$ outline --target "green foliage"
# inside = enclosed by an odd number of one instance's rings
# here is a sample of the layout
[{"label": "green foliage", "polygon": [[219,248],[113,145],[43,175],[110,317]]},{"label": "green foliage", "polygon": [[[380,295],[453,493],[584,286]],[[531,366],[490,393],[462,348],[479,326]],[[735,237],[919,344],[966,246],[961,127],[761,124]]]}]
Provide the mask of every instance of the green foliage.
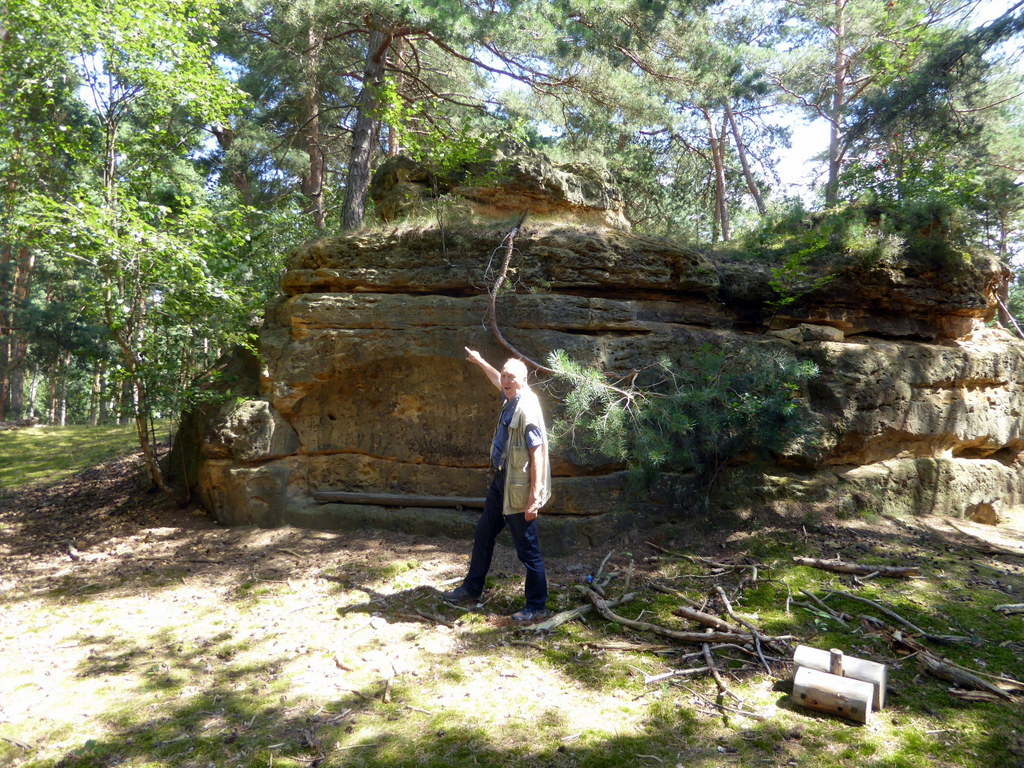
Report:
[{"label": "green foliage", "polygon": [[[181,378],[183,361],[196,360],[196,339],[216,340],[216,348],[245,341],[250,328],[247,316],[252,295],[234,285],[207,239],[223,221],[207,208],[194,205],[175,213],[166,207],[123,199],[115,211],[83,200],[66,204],[41,195],[27,199],[21,218],[27,240],[57,277],[62,277],[78,287],[67,299],[75,302],[79,324],[100,334],[95,340],[113,340],[122,345],[130,341],[134,377],[141,379],[149,396],[148,407],[163,413],[179,411],[188,395],[187,385]],[[88,357],[103,356],[102,350],[67,335],[63,342],[74,354]]]},{"label": "green foliage", "polygon": [[705,487],[712,484],[725,464],[746,455],[765,455],[783,450],[795,440],[808,434],[810,428],[798,396],[804,383],[818,373],[813,363],[801,362],[780,351],[742,350],[717,350],[705,345],[682,365],[663,358],[631,378],[628,387],[610,386],[603,372],[574,363],[561,349],[550,356],[549,364],[556,372],[556,379],[567,386],[563,414],[552,427],[558,445],[625,464],[649,482],[660,472],[696,472]]},{"label": "green foliage", "polygon": [[822,213],[809,213],[799,201],[772,212],[758,227],[745,234],[738,244],[736,253],[771,265],[772,276],[769,282],[777,295],[775,306],[782,307],[827,284],[834,276],[836,270],[844,266],[893,266],[901,259],[912,259],[925,269],[960,270],[970,263],[969,220],[965,212],[941,200],[915,200],[896,204],[871,203],[837,207]]},{"label": "green foliage", "polygon": [[811,236],[804,247],[791,253],[786,254],[779,265],[771,267],[771,277],[768,284],[779,297],[773,301],[773,306],[778,309],[791,304],[803,296],[822,287],[832,280],[832,274],[813,273],[810,268],[816,258],[827,251],[830,239],[826,233],[818,231]]}]

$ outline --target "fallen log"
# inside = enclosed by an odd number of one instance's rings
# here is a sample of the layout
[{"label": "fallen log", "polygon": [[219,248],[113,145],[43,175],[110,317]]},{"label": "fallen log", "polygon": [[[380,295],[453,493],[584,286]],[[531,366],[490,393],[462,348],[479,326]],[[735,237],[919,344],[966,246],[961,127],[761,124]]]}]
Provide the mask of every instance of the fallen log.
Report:
[{"label": "fallen log", "polygon": [[408,507],[483,508],[485,499],[480,497],[441,496],[417,494],[397,494],[328,490],[311,493],[313,500],[320,503],[341,503],[365,505]]},{"label": "fallen log", "polygon": [[920,575],[920,568],[909,566],[905,567],[899,566],[869,565],[845,562],[838,560],[828,560],[805,557],[793,557],[794,563],[827,571],[865,576],[872,575],[900,578],[905,578]]}]

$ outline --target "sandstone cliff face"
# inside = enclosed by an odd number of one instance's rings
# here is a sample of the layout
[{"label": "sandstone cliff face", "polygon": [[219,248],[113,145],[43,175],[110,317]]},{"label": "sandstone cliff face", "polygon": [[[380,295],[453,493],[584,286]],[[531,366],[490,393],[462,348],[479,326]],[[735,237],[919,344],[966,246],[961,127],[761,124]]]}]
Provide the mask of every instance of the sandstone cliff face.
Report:
[{"label": "sandstone cliff face", "polygon": [[[641,367],[661,355],[683,361],[702,346],[780,348],[816,363],[821,371],[802,397],[821,430],[819,439],[780,456],[778,493],[832,493],[838,503],[882,510],[962,514],[980,505],[1024,506],[1024,484],[1015,460],[1022,449],[1024,344],[983,324],[992,317],[991,292],[1001,275],[996,265],[979,261],[952,274],[938,274],[912,262],[851,268],[780,312],[772,309],[768,272],[758,265],[716,264],[694,249],[608,227],[529,220],[515,241],[514,280],[524,290],[501,297],[498,314],[504,334],[525,354],[537,360],[560,348],[580,362],[622,372]],[[205,428],[196,486],[206,506],[226,523],[377,524],[389,518],[406,529],[436,530],[442,524],[473,525],[470,512],[387,509],[370,521],[365,507],[316,501],[316,493],[333,490],[460,497],[482,496],[486,481],[486,452],[500,396],[464,358],[467,345],[498,364],[507,356],[487,330],[487,286],[498,268],[496,251],[509,225],[402,228],[363,232],[311,242],[290,256],[281,297],[269,307],[261,339],[261,398],[225,407]],[[625,472],[609,471],[566,454],[555,456],[555,491],[547,524],[552,545],[568,546],[616,530],[608,515],[623,523],[650,505],[627,496]],[[557,396],[540,381],[537,386],[550,414],[558,410]]]}]

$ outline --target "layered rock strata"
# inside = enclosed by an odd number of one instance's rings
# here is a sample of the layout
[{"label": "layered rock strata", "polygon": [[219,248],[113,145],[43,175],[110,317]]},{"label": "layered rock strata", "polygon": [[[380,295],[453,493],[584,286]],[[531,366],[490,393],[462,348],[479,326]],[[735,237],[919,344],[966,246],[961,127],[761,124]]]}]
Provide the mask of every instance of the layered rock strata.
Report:
[{"label": "layered rock strata", "polygon": [[[954,273],[938,273],[911,261],[846,267],[832,281],[779,311],[773,307],[768,271],[756,265],[716,264],[700,252],[669,242],[600,226],[529,221],[516,239],[513,278],[520,291],[501,296],[497,315],[505,336],[525,354],[539,361],[558,348],[579,362],[621,372],[642,367],[661,356],[684,361],[702,346],[779,348],[816,363],[820,372],[802,394],[807,409],[820,426],[819,438],[778,458],[776,494],[832,493],[838,503],[881,510],[961,515],[980,504],[1024,506],[1024,487],[1016,460],[1022,448],[1024,345],[984,323],[992,318],[991,295],[1002,274],[996,265],[980,259]],[[260,340],[261,397],[223,408],[206,426],[193,481],[205,505],[223,522],[264,524],[392,525],[409,530],[466,532],[474,518],[469,511],[365,506],[317,503],[317,493],[334,490],[455,497],[481,496],[486,485],[486,455],[499,395],[464,358],[467,345],[497,363],[507,356],[489,332],[487,287],[494,279],[507,224],[370,231],[312,242],[290,255],[281,297],[269,307]],[[563,453],[555,456],[555,492],[546,524],[550,547],[592,543],[654,507],[627,494],[626,474]],[[557,396],[541,382],[537,389],[551,414],[558,411]]]}]

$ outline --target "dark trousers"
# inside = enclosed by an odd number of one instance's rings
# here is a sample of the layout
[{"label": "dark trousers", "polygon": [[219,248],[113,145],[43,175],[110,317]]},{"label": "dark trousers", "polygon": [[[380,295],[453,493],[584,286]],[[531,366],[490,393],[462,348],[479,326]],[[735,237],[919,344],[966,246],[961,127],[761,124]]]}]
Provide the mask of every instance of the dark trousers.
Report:
[{"label": "dark trousers", "polygon": [[496,539],[507,523],[519,558],[526,568],[525,597],[527,607],[536,610],[545,609],[548,594],[546,576],[537,536],[537,519],[527,523],[523,513],[507,515],[502,514],[505,472],[498,472],[489,486],[483,511],[478,521],[469,570],[462,584],[467,592],[475,596],[482,593],[486,576],[491,564]]}]

